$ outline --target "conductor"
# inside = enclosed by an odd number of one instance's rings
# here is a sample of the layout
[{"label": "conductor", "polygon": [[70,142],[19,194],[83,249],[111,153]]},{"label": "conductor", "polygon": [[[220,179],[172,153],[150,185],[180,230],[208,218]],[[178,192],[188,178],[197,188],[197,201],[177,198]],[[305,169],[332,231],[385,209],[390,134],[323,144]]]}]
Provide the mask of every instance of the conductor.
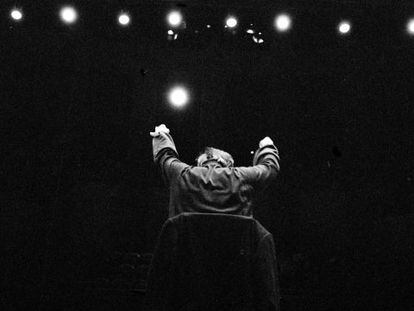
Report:
[{"label": "conductor", "polygon": [[153,158],[170,190],[169,211],[169,218],[185,212],[208,213],[219,213],[248,216],[253,216],[252,200],[254,194],[266,188],[271,181],[276,178],[280,169],[279,160],[279,153],[271,138],[265,137],[259,142],[259,146],[254,155],[252,166],[244,167],[235,167],[233,157],[225,151],[211,147],[206,147],[196,159],[196,165],[189,165],[181,161],[169,129],[163,124],[155,127],[154,132],[149,132],[153,139]]}]

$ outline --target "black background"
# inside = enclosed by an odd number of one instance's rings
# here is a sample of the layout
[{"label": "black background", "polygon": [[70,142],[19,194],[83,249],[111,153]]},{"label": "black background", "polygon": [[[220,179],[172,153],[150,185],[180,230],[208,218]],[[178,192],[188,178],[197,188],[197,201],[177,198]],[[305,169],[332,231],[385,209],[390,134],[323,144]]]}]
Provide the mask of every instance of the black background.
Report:
[{"label": "black background", "polygon": [[[281,171],[278,179],[257,202],[256,218],[274,235],[281,269],[285,309],[343,310],[360,309],[408,310],[412,285],[413,189],[413,134],[414,38],[405,32],[406,21],[414,15],[414,7],[407,2],[321,1],[289,1],[274,3],[270,1],[185,1],[180,3],[164,1],[128,1],[71,1],[79,11],[79,20],[74,26],[63,25],[57,17],[61,2],[2,1],[0,13],[0,97],[1,181],[2,305],[12,309],[40,303],[45,308],[66,308],[54,296],[67,291],[70,285],[105,277],[104,260],[116,253],[151,253],[162,224],[167,218],[168,191],[152,161],[152,147],[149,133],[157,124],[164,123],[170,128],[182,160],[191,164],[202,147],[211,145],[231,152],[237,165],[251,165],[251,153],[265,135],[272,137],[280,150]],[[186,85],[191,93],[191,102],[182,109],[173,109],[166,100],[166,91],[176,83]],[[168,40],[165,16],[170,9],[179,7],[185,15],[186,27],[178,30],[178,40]],[[274,17],[279,11],[293,14],[293,28],[286,34],[277,33],[272,26]],[[338,36],[335,26],[343,18],[351,19],[353,27],[350,36]],[[240,25],[233,34],[222,26],[228,12],[238,15]],[[132,24],[125,29],[116,24],[116,15],[123,8],[132,14]],[[13,4],[24,9],[24,19],[17,24],[8,17]],[[254,30],[262,32],[263,44],[255,44],[246,30],[251,22]]]}]

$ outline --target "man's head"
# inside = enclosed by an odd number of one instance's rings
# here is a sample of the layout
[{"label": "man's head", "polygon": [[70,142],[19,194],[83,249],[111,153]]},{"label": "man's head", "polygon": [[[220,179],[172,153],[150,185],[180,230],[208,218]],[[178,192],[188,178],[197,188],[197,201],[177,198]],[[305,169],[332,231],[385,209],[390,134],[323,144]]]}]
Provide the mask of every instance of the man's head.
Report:
[{"label": "man's head", "polygon": [[202,151],[196,159],[196,162],[197,166],[203,166],[203,165],[213,161],[219,164],[223,167],[231,167],[234,165],[234,161],[232,156],[228,153],[222,150],[211,147],[206,147],[203,152]]}]

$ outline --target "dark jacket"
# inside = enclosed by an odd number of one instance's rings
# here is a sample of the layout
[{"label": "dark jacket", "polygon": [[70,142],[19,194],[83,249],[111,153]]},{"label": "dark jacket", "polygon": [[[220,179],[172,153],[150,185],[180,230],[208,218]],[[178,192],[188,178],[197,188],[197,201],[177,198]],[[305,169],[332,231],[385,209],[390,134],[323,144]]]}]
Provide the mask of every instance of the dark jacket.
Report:
[{"label": "dark jacket", "polygon": [[190,213],[183,213],[166,221],[160,234],[148,278],[146,301],[147,310],[156,311],[231,311],[278,311],[280,298],[277,267],[273,236],[256,220],[250,217],[220,214]]},{"label": "dark jacket", "polygon": [[170,190],[169,218],[184,212],[198,212],[231,214],[252,216],[252,195],[265,188],[276,176],[280,169],[279,162],[279,154],[276,146],[270,145],[260,148],[255,153],[252,167],[222,167],[216,162],[210,162],[201,167],[189,165],[180,161],[174,142],[170,134],[162,133],[157,137],[153,138],[153,150],[154,162],[159,165],[164,179],[169,186]]}]

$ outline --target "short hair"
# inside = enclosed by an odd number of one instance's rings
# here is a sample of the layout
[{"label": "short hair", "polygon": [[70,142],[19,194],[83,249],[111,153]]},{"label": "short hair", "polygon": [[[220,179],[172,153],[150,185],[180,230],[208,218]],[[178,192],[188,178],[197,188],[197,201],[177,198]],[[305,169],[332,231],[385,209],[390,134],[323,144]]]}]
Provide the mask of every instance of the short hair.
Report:
[{"label": "short hair", "polygon": [[222,150],[216,148],[210,147],[205,147],[205,149],[201,152],[200,153],[196,159],[196,164],[197,166],[201,166],[206,163],[210,161],[215,161],[224,167],[232,167],[234,164],[234,160],[232,156],[228,153]]}]

